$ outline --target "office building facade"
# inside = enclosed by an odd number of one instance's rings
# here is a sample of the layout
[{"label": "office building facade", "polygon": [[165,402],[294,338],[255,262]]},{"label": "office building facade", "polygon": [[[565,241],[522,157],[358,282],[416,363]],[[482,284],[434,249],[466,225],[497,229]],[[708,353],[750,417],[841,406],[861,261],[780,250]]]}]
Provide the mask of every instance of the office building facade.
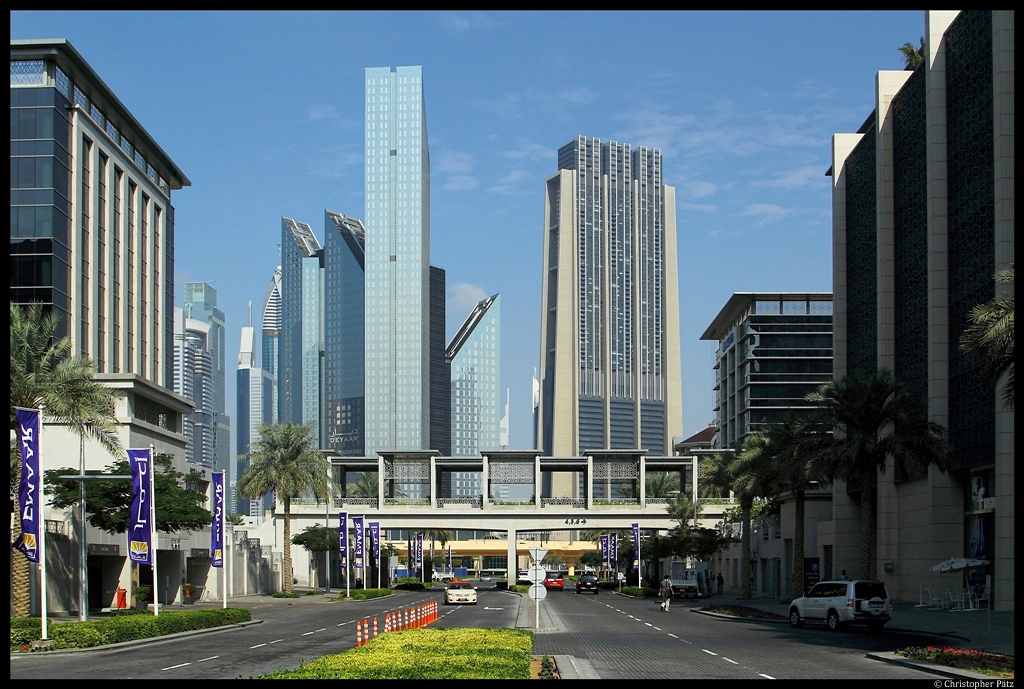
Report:
[{"label": "office building facade", "polygon": [[324,447],[346,456],[364,456],[364,363],[365,228],[359,219],[325,209],[324,330]]},{"label": "office building facade", "polygon": [[446,352],[445,330],[446,324],[446,274],[444,269],[430,265],[430,364],[431,428],[429,449],[437,449],[441,456],[448,456],[452,455],[451,434],[451,381],[450,377],[451,363]]},{"label": "office building facade", "polygon": [[[972,573],[972,584],[983,588],[986,576],[991,578],[991,599],[997,611],[1014,609],[1014,482],[1013,411],[1003,404],[1000,389],[981,375],[981,362],[966,355],[958,346],[972,308],[1014,287],[995,282],[995,273],[1013,264],[1013,150],[1014,75],[1012,11],[966,10],[925,12],[925,60],[916,70],[880,71],[875,78],[874,109],[858,132],[833,135],[833,265],[835,304],[835,376],[886,369],[928,400],[928,418],[948,429],[950,471],[944,473],[929,467],[925,475],[906,475],[891,463],[876,481],[877,526],[872,540],[872,575],[884,576],[897,597],[916,600],[920,584],[944,587],[947,582],[929,568],[951,556],[970,556],[990,562]],[[857,562],[857,529],[842,529],[843,519],[859,507],[861,490],[838,484],[834,493],[835,531],[830,540],[840,567]]]},{"label": "office building facade", "polygon": [[833,306],[831,293],[734,293],[700,338],[718,342],[715,365],[716,379],[716,447],[740,450],[747,436],[768,424],[781,422],[789,415],[799,416],[812,408],[804,398],[831,378],[833,362]]},{"label": "office building facade", "polygon": [[[255,332],[253,326],[244,326],[241,332],[240,351],[236,379],[236,441],[237,461],[236,476],[241,476],[251,463],[246,455],[251,450],[251,444],[259,438],[258,427],[262,424],[270,424],[274,422],[272,409],[274,380],[270,373],[257,365],[255,354]],[[246,500],[236,499],[231,508],[238,514],[251,517],[258,523],[263,520],[266,510],[272,508],[272,492],[262,498]]]},{"label": "office building facade", "polygon": [[[71,337],[71,355],[87,356],[96,364],[96,380],[121,393],[115,408],[118,438],[124,447],[154,447],[157,453],[172,455],[175,469],[187,472],[182,417],[193,409],[190,400],[174,392],[174,264],[175,226],[171,192],[191,185],[189,180],[79,53],[66,39],[12,39],[10,60],[11,156],[11,303],[41,302],[45,311],[60,316],[56,337]],[[61,526],[68,538],[48,540],[48,613],[75,613],[80,609],[79,594],[87,587],[89,608],[112,607],[115,589],[129,586],[131,570],[121,537],[87,526],[86,541],[98,551],[88,556],[86,581],[79,577],[78,511],[45,507],[45,519]],[[43,470],[67,465],[69,457],[83,457],[86,470],[102,470],[115,460],[102,446],[47,418]],[[189,547],[209,546],[201,534],[159,534],[155,547],[161,572],[185,571]],[[180,600],[180,586],[175,583],[158,582],[160,600]],[[140,568],[141,584],[152,584],[150,567]],[[39,615],[39,600],[32,600],[32,615]]]},{"label": "office building facade", "polygon": [[209,324],[209,350],[212,356],[211,382],[212,386],[212,422],[214,430],[213,462],[212,466],[214,471],[224,471],[230,476],[231,449],[230,444],[230,416],[226,413],[225,382],[226,369],[225,356],[225,344],[226,334],[224,313],[217,306],[217,291],[206,282],[185,282],[184,293],[183,309],[186,317]]},{"label": "office building facade", "polygon": [[399,449],[427,449],[430,443],[430,354],[429,165],[422,67],[383,68],[365,69],[365,262],[366,285],[365,302],[365,453]]},{"label": "office building facade", "polygon": [[185,309],[174,307],[175,327],[174,363],[175,367],[174,392],[192,401],[194,408],[190,413],[184,416],[182,429],[187,441],[184,457],[192,470],[217,470],[216,443],[217,428],[215,423],[214,400],[214,358],[210,323],[187,317]]},{"label": "office building facade", "polygon": [[500,447],[500,425],[502,414],[500,395],[500,302],[497,294],[479,301],[447,348],[446,354],[451,366],[450,392],[451,398],[451,457],[480,457],[482,451],[495,451]]},{"label": "office building facade", "polygon": [[321,422],[323,335],[323,283],[324,251],[308,224],[284,217],[282,221],[282,233],[281,326],[279,344],[278,383],[279,419],[282,423],[310,424],[318,447],[322,447]]},{"label": "office building facade", "polygon": [[[661,151],[578,136],[558,151],[559,171],[545,182],[540,380],[537,411],[539,449],[546,455],[575,456],[592,449],[642,448],[652,455],[671,455],[673,438],[682,435],[681,393],[674,187],[663,184]],[[561,489],[578,492],[578,486]]]},{"label": "office building facade", "polygon": [[272,388],[270,413],[272,421],[276,422],[279,418],[278,385],[277,381],[279,358],[280,334],[282,325],[281,304],[281,265],[275,267],[274,274],[269,283],[263,301],[261,336],[261,352],[260,367],[272,377]]}]

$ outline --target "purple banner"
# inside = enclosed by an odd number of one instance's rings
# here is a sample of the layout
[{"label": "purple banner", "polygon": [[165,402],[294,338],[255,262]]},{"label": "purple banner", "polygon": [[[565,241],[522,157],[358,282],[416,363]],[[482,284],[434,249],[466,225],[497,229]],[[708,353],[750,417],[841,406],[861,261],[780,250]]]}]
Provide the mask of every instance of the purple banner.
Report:
[{"label": "purple banner", "polygon": [[370,522],[368,524],[371,536],[371,557],[373,558],[373,562],[379,566],[380,558],[380,527],[379,522]]},{"label": "purple banner", "polygon": [[609,557],[609,536],[603,533],[600,537],[601,542],[602,562],[602,569],[608,569]]},{"label": "purple banner", "polygon": [[355,569],[361,571],[364,566],[364,517],[351,517],[351,519],[354,535],[352,559]]},{"label": "purple banner", "polygon": [[416,562],[418,567],[422,570],[423,566],[423,535],[421,534],[417,536],[416,545]]},{"label": "purple banner", "polygon": [[613,569],[617,570],[618,565],[617,552],[617,532],[613,532],[609,534],[609,558],[611,566]]},{"label": "purple banner", "polygon": [[223,567],[224,534],[224,472],[214,472],[212,478],[214,511],[213,518],[213,528],[211,538],[211,566],[218,568]]},{"label": "purple banner", "polygon": [[43,517],[39,501],[42,488],[39,455],[39,439],[40,425],[39,410],[16,408],[19,442],[21,457],[21,473],[19,489],[19,504],[22,532],[11,545],[22,553],[29,561],[38,563],[40,556],[38,545]]},{"label": "purple banner", "polygon": [[129,554],[131,562],[144,565],[153,565],[153,531],[151,521],[153,496],[151,492],[152,478],[151,473],[153,469],[150,449],[128,449],[127,454],[131,470],[133,497],[129,516],[128,537]]},{"label": "purple banner", "polygon": [[339,566],[347,570],[347,559],[348,555],[347,542],[347,513],[341,511],[339,514]]},{"label": "purple banner", "polygon": [[639,571],[640,555],[640,542],[639,523],[632,523],[632,529],[634,545],[633,571]]}]

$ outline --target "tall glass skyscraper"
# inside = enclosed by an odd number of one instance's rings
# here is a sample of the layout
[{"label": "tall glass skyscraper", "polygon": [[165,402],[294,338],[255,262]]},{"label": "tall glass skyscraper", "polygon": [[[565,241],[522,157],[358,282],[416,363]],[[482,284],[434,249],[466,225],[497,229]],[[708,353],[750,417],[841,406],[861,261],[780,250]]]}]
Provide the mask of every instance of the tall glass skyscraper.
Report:
[{"label": "tall glass skyscraper", "polygon": [[558,172],[547,180],[545,188],[543,303],[540,394],[537,414],[539,448],[547,455],[576,455],[589,449],[642,448],[652,455],[671,455],[673,437],[682,435],[681,390],[674,188],[663,184],[661,151],[579,136],[558,150]]},{"label": "tall glass skyscraper", "polygon": [[451,366],[451,456],[480,457],[481,451],[500,449],[500,424],[502,412],[499,388],[500,384],[500,306],[497,294],[478,303],[449,345],[446,354]]},{"label": "tall glass skyscraper", "polygon": [[422,66],[365,69],[365,265],[366,271],[365,314],[365,450],[368,455],[380,450],[430,449],[430,277],[429,254],[429,163],[422,72]]},{"label": "tall glass skyscraper", "polygon": [[271,423],[279,420],[278,390],[278,371],[280,332],[282,327],[281,302],[281,283],[282,275],[281,266],[278,265],[270,281],[263,301],[262,330],[262,348],[260,367],[271,376],[273,382],[272,387],[270,413]]},{"label": "tall glass skyscraper", "polygon": [[308,224],[284,217],[282,221],[282,260],[281,311],[282,321],[278,380],[280,421],[287,423],[311,424],[320,447],[324,445],[320,425],[322,362],[322,321],[324,252]]},{"label": "tall glass skyscraper", "polygon": [[365,228],[360,220],[325,208],[324,341],[324,446],[347,456],[364,456],[364,344]]},{"label": "tall glass skyscraper", "polygon": [[[251,445],[259,436],[258,425],[273,423],[272,411],[273,378],[269,372],[257,366],[255,357],[254,328],[250,326],[244,326],[241,333],[236,392],[237,401],[236,414],[236,448],[239,456],[247,454]],[[240,515],[247,515],[262,521],[266,510],[273,505],[273,492],[268,492],[262,499],[240,500],[232,504],[232,509]],[[241,458],[237,460],[236,477],[241,475],[252,462],[247,458]]]},{"label": "tall glass skyscraper", "polygon": [[184,286],[184,296],[183,309],[187,318],[198,320],[209,325],[209,350],[212,357],[211,383],[212,387],[212,426],[214,430],[213,441],[213,469],[230,473],[230,418],[226,413],[225,384],[226,367],[225,362],[225,340],[226,334],[224,313],[217,306],[217,291],[206,282],[187,282]]}]

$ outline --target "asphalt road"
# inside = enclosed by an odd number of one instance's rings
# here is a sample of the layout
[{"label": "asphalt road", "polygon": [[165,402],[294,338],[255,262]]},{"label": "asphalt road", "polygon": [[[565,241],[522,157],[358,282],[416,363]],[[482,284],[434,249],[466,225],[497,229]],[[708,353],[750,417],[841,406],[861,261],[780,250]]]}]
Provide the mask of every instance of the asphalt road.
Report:
[{"label": "asphalt road", "polygon": [[[596,596],[565,592],[552,591],[541,604],[554,629],[537,633],[533,653],[574,657],[600,679],[726,678],[731,679],[935,679],[934,675],[865,658],[868,651],[886,651],[935,641],[922,636],[888,631],[874,633],[853,628],[833,633],[822,627],[791,628],[785,624],[720,619],[689,612],[692,602],[675,601],[669,614],[660,611],[657,601],[633,599],[604,592]],[[521,611],[533,621],[532,604],[527,598],[478,584],[478,605],[443,605],[441,589],[360,602],[303,601],[301,605],[278,605],[253,609],[253,618],[261,624],[113,649],[69,654],[34,654],[11,657],[11,679],[157,679],[168,680],[248,678],[294,667],[322,656],[355,647],[355,621],[376,615],[381,632],[387,612],[432,600],[438,601],[439,618],[431,627],[514,627]]]},{"label": "asphalt road", "polygon": [[690,612],[697,602],[675,600],[669,613],[662,612],[657,600],[629,598],[603,592],[595,597],[567,592],[551,592],[543,602],[560,631],[537,634],[533,654],[568,655],[586,661],[600,679],[759,679],[936,679],[933,675],[868,659],[865,653],[933,642],[925,637],[889,632],[873,633],[852,628],[833,633],[822,627],[793,629],[787,624],[721,619]]}]

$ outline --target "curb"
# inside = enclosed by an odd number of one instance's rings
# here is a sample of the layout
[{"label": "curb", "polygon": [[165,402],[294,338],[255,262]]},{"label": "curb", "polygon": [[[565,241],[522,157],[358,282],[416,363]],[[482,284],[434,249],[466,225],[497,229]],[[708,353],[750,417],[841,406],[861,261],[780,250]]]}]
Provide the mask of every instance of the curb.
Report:
[{"label": "curb", "polygon": [[786,618],[781,620],[751,617],[745,617],[712,612],[703,610],[699,608],[689,608],[690,612],[709,616],[721,619],[730,620],[774,623],[777,624],[790,624]]},{"label": "curb", "polygon": [[940,676],[955,678],[985,680],[995,685],[996,681],[1008,681],[1012,683],[1012,679],[1008,680],[985,674],[936,664],[924,661],[902,657],[892,652],[872,652],[865,654],[867,658],[889,663],[902,665]]}]

